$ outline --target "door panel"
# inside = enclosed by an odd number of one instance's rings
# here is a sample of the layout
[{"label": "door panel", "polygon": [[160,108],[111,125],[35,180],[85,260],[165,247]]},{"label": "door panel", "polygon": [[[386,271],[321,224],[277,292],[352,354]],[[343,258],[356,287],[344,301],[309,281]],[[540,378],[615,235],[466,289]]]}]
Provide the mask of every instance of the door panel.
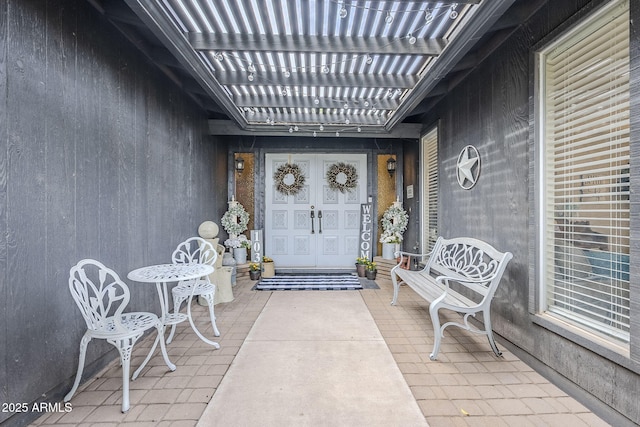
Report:
[{"label": "door panel", "polygon": [[[266,163],[265,214],[265,253],[275,258],[278,265],[284,268],[351,268],[358,253],[360,204],[366,202],[366,154],[344,154],[267,154],[265,159]],[[287,161],[299,165],[305,177],[305,187],[295,195],[286,195],[276,191],[272,174]],[[352,164],[358,172],[358,185],[350,192],[342,193],[329,187],[325,177],[328,170],[337,162]]]}]

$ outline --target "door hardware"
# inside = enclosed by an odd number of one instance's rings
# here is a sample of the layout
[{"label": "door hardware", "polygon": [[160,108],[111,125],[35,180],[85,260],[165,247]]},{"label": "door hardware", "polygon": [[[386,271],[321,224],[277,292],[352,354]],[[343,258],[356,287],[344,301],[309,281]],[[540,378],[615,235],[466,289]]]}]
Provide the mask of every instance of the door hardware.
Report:
[{"label": "door hardware", "polygon": [[311,206],[310,216],[311,220],[311,234],[313,234],[315,233],[314,228],[314,223],[315,213],[313,209],[313,206]]}]

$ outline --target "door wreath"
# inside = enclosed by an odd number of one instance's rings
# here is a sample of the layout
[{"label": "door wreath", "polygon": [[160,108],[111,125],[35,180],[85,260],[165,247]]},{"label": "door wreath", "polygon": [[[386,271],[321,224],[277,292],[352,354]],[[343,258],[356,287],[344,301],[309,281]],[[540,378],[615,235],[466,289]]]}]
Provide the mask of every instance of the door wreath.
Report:
[{"label": "door wreath", "polygon": [[331,189],[339,191],[343,193],[350,191],[357,187],[358,181],[358,174],[356,169],[353,165],[342,162],[338,162],[330,166],[326,174],[326,179]]},{"label": "door wreath", "polygon": [[274,174],[274,179],[277,191],[286,195],[297,195],[302,189],[305,182],[305,177],[300,167],[296,164],[286,163],[279,167]]}]

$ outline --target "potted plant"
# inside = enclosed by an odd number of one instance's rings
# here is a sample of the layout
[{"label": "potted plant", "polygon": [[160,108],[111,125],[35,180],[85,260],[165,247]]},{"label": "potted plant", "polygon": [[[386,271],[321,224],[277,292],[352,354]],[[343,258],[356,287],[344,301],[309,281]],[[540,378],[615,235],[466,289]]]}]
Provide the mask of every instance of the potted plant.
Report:
[{"label": "potted plant", "polygon": [[247,262],[247,249],[251,246],[245,235],[240,234],[246,231],[249,220],[249,215],[242,205],[233,198],[229,204],[229,209],[222,217],[221,222],[225,230],[229,234],[229,238],[225,242],[225,246],[231,249],[236,260],[236,264],[243,264]]},{"label": "potted plant", "polygon": [[365,277],[365,267],[369,260],[367,258],[363,257],[358,257],[355,264],[356,266],[357,275],[360,277]]},{"label": "potted plant", "polygon": [[375,262],[369,261],[366,265],[365,270],[366,279],[375,280],[377,273],[377,266]]},{"label": "potted plant", "polygon": [[395,201],[384,213],[381,221],[383,231],[380,238],[380,243],[382,243],[382,258],[387,259],[395,259],[395,253],[399,248],[399,244],[402,242],[403,234],[407,227],[408,223],[408,214],[401,206],[399,201]]},{"label": "potted plant", "polygon": [[250,279],[253,280],[259,280],[261,275],[261,271],[260,264],[258,263],[253,262],[249,264],[249,271]]},{"label": "potted plant", "polygon": [[224,241],[225,246],[229,248],[232,252],[237,265],[244,264],[247,262],[247,251],[250,247],[251,242],[247,238],[245,235],[238,235],[240,236],[230,238]]},{"label": "potted plant", "polygon": [[267,278],[274,277],[275,275],[275,268],[273,259],[269,257],[265,256],[263,256],[262,263],[263,261],[262,269],[263,267],[262,277]]}]

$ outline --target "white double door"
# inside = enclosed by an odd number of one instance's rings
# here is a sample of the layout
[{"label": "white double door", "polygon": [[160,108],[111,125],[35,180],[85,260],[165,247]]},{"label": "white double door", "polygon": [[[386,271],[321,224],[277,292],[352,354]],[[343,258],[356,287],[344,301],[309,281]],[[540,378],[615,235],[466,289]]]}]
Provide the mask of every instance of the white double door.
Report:
[{"label": "white double door", "polygon": [[[279,268],[322,269],[336,269],[353,268],[358,251],[360,220],[360,203],[367,203],[367,154],[339,154],[266,154],[265,159],[266,178],[265,183],[265,253],[274,258]],[[287,195],[277,191],[274,176],[279,167],[288,163],[298,165],[305,177],[304,187],[294,195]],[[357,186],[350,191],[342,192],[331,187],[326,178],[327,171],[340,162],[354,166],[358,174]],[[338,175],[336,180],[339,184],[346,177]]]}]

